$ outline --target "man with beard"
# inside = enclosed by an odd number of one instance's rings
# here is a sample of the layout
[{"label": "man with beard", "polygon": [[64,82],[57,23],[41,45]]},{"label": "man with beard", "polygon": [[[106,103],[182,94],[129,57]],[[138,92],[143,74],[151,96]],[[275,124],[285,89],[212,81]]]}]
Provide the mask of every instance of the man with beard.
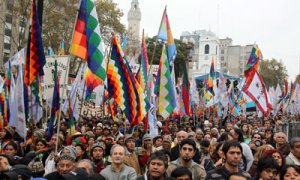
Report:
[{"label": "man with beard", "polygon": [[92,158],[91,158],[95,166],[95,173],[97,173],[97,174],[101,172],[106,166],[106,165],[103,160],[104,151],[105,151],[103,147],[100,143],[96,143],[92,145],[91,149],[90,154]]},{"label": "man with beard", "polygon": [[231,174],[236,173],[242,174],[249,179],[251,178],[249,174],[241,169],[239,167],[240,162],[242,159],[243,148],[242,147],[238,141],[233,141],[235,140],[231,141],[227,141],[223,146],[222,150],[225,156],[225,162],[224,166],[217,168],[208,172],[206,179],[209,180],[213,179],[216,180],[227,180],[230,176]]},{"label": "man with beard", "polygon": [[172,161],[167,171],[168,175],[170,176],[172,171],[178,167],[183,166],[183,167],[187,167],[192,173],[193,180],[204,180],[206,175],[206,173],[203,166],[202,166],[198,164],[193,161],[193,157],[195,156],[196,150],[196,144],[193,140],[189,139],[184,139],[181,143],[179,147],[180,154],[179,158],[174,161]]},{"label": "man with beard", "polygon": [[[180,144],[183,140],[188,138],[188,133],[184,131],[180,131],[176,134],[177,142],[176,146],[174,146],[171,150],[171,160],[173,161],[177,159],[178,159],[180,152],[179,144],[180,146]],[[200,152],[198,148],[195,148],[195,154],[193,158],[193,161],[197,162],[195,163],[200,163],[200,160],[201,156]]]}]

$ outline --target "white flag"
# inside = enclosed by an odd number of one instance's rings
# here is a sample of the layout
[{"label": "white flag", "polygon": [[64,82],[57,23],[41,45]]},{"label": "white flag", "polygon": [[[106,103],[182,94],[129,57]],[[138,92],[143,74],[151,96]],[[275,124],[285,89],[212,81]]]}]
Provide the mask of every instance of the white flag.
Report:
[{"label": "white flag", "polygon": [[[77,99],[78,99],[77,94],[83,95],[82,94],[84,84],[83,71],[83,67],[80,67],[80,68],[77,74],[76,78],[73,83],[71,88],[69,96],[68,96],[63,105],[62,110],[65,114],[69,111],[69,102],[71,102],[71,106],[73,110],[73,116],[77,121],[79,118],[79,113],[80,115],[79,108],[79,103]],[[80,97],[79,97],[80,99],[82,98]]]},{"label": "white flag", "polygon": [[247,79],[246,84],[243,89],[244,92],[249,96],[259,109],[264,115],[268,115],[268,114],[272,108],[271,103],[270,105],[268,94],[265,87],[264,83],[261,76],[260,75],[256,70],[255,72],[251,73]]},{"label": "white flag", "polygon": [[19,51],[6,62],[4,66],[5,66],[7,69],[9,65],[9,61],[11,66],[15,66],[25,64],[25,51],[24,49],[26,48],[24,48]]},{"label": "white flag", "polygon": [[24,93],[23,78],[22,74],[23,74],[21,66],[18,66],[18,73],[17,82],[16,80],[15,88],[13,93],[12,106],[10,106],[14,109],[10,109],[10,120],[9,124],[14,127],[16,128],[16,133],[17,131],[19,135],[24,138],[26,137],[26,121],[25,116],[24,97]]}]

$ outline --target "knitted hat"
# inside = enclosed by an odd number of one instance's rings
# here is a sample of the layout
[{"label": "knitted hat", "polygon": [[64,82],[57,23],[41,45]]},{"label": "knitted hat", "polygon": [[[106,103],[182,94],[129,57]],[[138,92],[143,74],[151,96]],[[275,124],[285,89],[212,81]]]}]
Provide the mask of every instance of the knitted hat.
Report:
[{"label": "knitted hat", "polygon": [[143,141],[151,139],[149,140],[152,140],[151,136],[149,134],[145,134],[143,137]]},{"label": "knitted hat", "polygon": [[105,126],[104,126],[103,130],[107,129],[110,130],[111,130],[111,127],[107,125]]},{"label": "knitted hat", "polygon": [[65,154],[60,155],[58,159],[58,161],[67,160],[71,160],[69,161],[75,162],[76,158],[76,156],[74,156],[69,153],[65,153]]},{"label": "knitted hat", "polygon": [[110,139],[113,141],[114,141],[114,138],[112,136],[109,136],[105,137],[105,140]]},{"label": "knitted hat", "polygon": [[38,129],[34,131],[34,135],[36,135],[40,141],[42,139],[44,135],[44,131],[42,129]]},{"label": "knitted hat", "polygon": [[36,160],[31,161],[28,165],[29,169],[34,173],[38,173],[43,172],[45,171],[44,166],[42,162],[43,161]]},{"label": "knitted hat", "polygon": [[3,128],[5,129],[5,130],[13,136],[15,133],[15,129],[14,131],[13,127],[9,126],[7,126]]},{"label": "knitted hat", "polygon": [[91,131],[89,131],[84,134],[87,135],[89,137],[93,137],[94,139],[95,136],[93,132]]},{"label": "knitted hat", "polygon": [[131,136],[127,136],[129,137],[126,137],[124,141],[125,145],[126,145],[126,143],[130,140],[134,140],[135,142],[135,139]]},{"label": "knitted hat", "polygon": [[172,144],[172,138],[168,135],[166,135],[165,137],[164,135],[163,142],[170,142],[168,143]]},{"label": "knitted hat", "polygon": [[91,148],[91,152],[92,152],[94,148],[99,147],[103,149],[104,151],[104,148],[101,143],[94,143]]},{"label": "knitted hat", "polygon": [[[73,146],[67,146],[63,148],[62,153],[61,155],[65,154],[69,154],[73,157],[75,158],[73,159],[76,159],[77,149]],[[70,151],[68,152],[70,153],[63,153],[65,149]]]}]

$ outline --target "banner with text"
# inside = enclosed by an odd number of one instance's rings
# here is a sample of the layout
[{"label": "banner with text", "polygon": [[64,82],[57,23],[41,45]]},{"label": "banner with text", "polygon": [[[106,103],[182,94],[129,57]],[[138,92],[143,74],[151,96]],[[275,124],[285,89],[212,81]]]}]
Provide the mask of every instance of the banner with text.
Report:
[{"label": "banner with text", "polygon": [[[43,88],[44,86],[44,95],[46,99],[52,99],[54,86],[53,71],[54,73],[54,63],[56,59],[57,61],[58,66],[57,67],[60,85],[60,92],[61,98],[65,99],[67,94],[68,80],[69,71],[68,62],[68,56],[46,56],[46,63],[43,69],[45,74],[44,77]],[[64,94],[61,93],[65,92],[64,93]],[[65,89],[64,91],[62,90]]]}]

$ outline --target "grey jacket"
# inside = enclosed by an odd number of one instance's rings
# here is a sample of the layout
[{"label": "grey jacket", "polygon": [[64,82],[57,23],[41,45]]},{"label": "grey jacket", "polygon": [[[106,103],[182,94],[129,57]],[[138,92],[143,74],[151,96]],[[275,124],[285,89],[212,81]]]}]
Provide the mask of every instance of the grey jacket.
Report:
[{"label": "grey jacket", "polygon": [[137,176],[135,170],[133,168],[126,165],[122,168],[120,172],[115,172],[111,166],[112,165],[109,165],[99,173],[107,180],[135,180]]}]

